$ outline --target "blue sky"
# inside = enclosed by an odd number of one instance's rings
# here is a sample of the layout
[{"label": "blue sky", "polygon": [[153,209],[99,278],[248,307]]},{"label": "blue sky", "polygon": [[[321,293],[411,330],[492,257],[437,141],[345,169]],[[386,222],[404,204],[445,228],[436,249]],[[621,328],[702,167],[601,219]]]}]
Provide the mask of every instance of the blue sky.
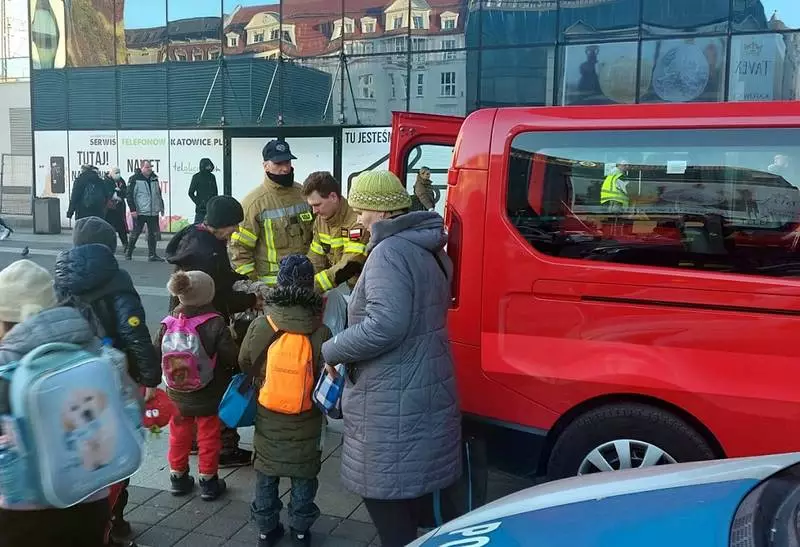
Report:
[{"label": "blue sky", "polygon": [[[125,0],[125,28],[145,28],[165,25],[167,17],[166,0]],[[213,16],[220,16],[221,0],[169,0],[169,20],[175,20],[194,17]],[[222,0],[225,12],[229,13],[238,5],[247,6],[279,3],[275,0]]]}]

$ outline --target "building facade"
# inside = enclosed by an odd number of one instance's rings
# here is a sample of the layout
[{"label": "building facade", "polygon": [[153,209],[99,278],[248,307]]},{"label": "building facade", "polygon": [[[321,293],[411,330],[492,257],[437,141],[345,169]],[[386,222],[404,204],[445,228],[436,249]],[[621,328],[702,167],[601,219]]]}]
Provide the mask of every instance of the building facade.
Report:
[{"label": "building facade", "polygon": [[[185,175],[200,159],[187,143],[209,143],[229,192],[241,196],[261,178],[258,151],[266,138],[283,134],[305,154],[297,164],[299,178],[312,167],[329,169],[347,181],[356,170],[384,166],[392,110],[461,115],[482,107],[710,101],[795,100],[800,92],[800,2],[793,0],[285,0],[271,3],[267,0],[30,0],[32,109],[35,134],[37,193],[57,193],[47,181],[51,156],[66,158],[68,176],[79,167],[79,158],[101,157],[129,172],[149,154],[163,158],[162,179],[167,181],[174,224],[191,217],[183,186]],[[429,159],[446,165],[450,155],[443,152]],[[89,143],[113,143],[92,152]]]}]

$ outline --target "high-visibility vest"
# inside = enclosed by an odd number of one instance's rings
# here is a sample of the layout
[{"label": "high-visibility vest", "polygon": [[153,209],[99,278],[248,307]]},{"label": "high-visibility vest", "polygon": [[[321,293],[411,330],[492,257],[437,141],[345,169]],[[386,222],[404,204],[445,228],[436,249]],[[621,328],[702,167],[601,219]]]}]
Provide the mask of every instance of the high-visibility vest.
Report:
[{"label": "high-visibility vest", "polygon": [[618,188],[617,181],[622,177],[622,173],[616,172],[605,177],[601,189],[600,203],[605,204],[609,202],[614,202],[619,203],[625,207],[629,206],[630,201],[628,196]]}]

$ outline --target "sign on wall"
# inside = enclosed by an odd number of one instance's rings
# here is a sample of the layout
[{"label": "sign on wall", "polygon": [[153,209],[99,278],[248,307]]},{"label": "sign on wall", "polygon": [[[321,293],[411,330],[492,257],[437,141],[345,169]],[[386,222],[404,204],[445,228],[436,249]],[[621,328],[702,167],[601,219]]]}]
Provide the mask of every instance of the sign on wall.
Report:
[{"label": "sign on wall", "polygon": [[[241,200],[264,179],[264,173],[262,157],[262,150],[265,144],[274,137],[262,138],[237,138],[231,139],[231,171],[232,194],[236,199]],[[328,171],[333,172],[333,137],[311,137],[307,138],[286,138],[292,152],[298,159],[293,162],[296,182],[302,183],[309,174],[316,171]]]},{"label": "sign on wall", "polygon": [[35,157],[35,196],[40,197],[54,197],[60,199],[61,223],[62,227],[67,227],[71,224],[65,216],[68,208],[71,188],[71,181],[68,171],[68,136],[66,131],[36,131],[34,135]]},{"label": "sign on wall", "polygon": [[127,181],[146,160],[150,162],[154,172],[158,175],[165,207],[165,213],[160,220],[161,231],[171,231],[170,226],[170,178],[169,155],[169,131],[118,131],[118,145],[119,167],[123,178]]},{"label": "sign on wall", "polygon": [[349,128],[343,130],[342,139],[342,182],[343,194],[347,196],[352,180],[363,171],[378,170],[387,170],[389,165],[389,155],[391,136],[391,127],[374,127],[372,128]]},{"label": "sign on wall", "polygon": [[201,131],[170,131],[170,149],[169,153],[170,161],[171,205],[170,215],[172,231],[177,231],[194,221],[195,211],[195,206],[188,195],[189,188],[192,178],[199,170],[200,161],[204,158],[210,159],[214,165],[214,174],[216,178],[219,194],[223,193],[224,180],[223,165],[223,135],[221,131],[209,130]]},{"label": "sign on wall", "polygon": [[68,135],[69,151],[69,177],[72,182],[79,176],[83,165],[92,165],[98,168],[102,175],[117,165],[117,131],[70,131]]}]

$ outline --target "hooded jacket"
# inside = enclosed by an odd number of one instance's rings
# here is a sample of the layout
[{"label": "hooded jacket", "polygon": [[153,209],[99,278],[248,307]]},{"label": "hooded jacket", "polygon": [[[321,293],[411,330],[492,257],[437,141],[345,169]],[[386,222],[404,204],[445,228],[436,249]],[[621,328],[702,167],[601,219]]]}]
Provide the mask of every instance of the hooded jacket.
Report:
[{"label": "hooded jacket", "polygon": [[452,485],[461,475],[461,422],[453,363],[446,324],[450,300],[451,263],[443,250],[446,239],[442,218],[434,212],[415,212],[375,223],[372,229],[368,258],[351,298],[348,310],[349,327],[322,345],[326,363],[348,364],[348,375],[343,396],[344,434],[342,458],[342,479],[346,488],[365,498],[390,500],[415,498]]},{"label": "hooded jacket", "polygon": [[[105,216],[107,205],[107,201],[113,196],[113,191],[99,175],[93,170],[85,170],[76,179],[73,185],[72,192],[66,217],[70,218],[75,214],[76,220],[90,216],[97,216],[101,218]],[[84,194],[91,185],[97,185],[96,191],[99,193],[101,198],[96,207],[87,208],[84,203]]]},{"label": "hooded jacket", "polygon": [[196,213],[205,213],[207,202],[213,197],[218,195],[218,188],[216,179],[213,173],[214,167],[213,162],[208,158],[203,158],[200,162],[199,171],[193,175],[188,192],[189,197],[196,204]]},{"label": "hooded jacket", "polygon": [[[232,377],[237,370],[237,361],[238,349],[232,337],[226,321],[220,317],[215,317],[207,321],[198,327],[198,334],[202,345],[209,356],[216,356],[216,364],[213,377],[207,386],[196,391],[190,392],[181,392],[167,388],[167,393],[176,405],[181,416],[213,416],[217,414],[220,401]],[[201,306],[186,306],[180,304],[170,312],[175,317],[182,313],[187,317],[191,317],[217,311],[211,305]],[[161,345],[167,328],[163,324],[154,341],[155,350],[160,364],[162,357]]]},{"label": "hooded jacket", "polygon": [[[0,342],[0,366],[16,361],[39,346],[45,341],[75,344],[90,352],[101,352],[101,341],[95,336],[88,322],[76,309],[68,307],[57,307],[45,310],[14,326]],[[9,394],[10,383],[0,379],[0,414],[4,415],[10,413]],[[104,489],[88,498],[84,503],[95,501],[108,497],[108,490]],[[26,509],[44,509],[47,507],[29,507]],[[44,521],[42,525],[46,526],[48,522]]]},{"label": "hooded jacket", "polygon": [[56,295],[62,303],[74,300],[90,307],[102,325],[106,335],[112,338],[115,347],[127,354],[131,378],[140,385],[155,387],[161,383],[161,367],[152,345],[141,300],[128,273],[120,268],[112,251],[105,245],[95,243],[77,246],[70,250],[61,252],[57,257],[54,274]]},{"label": "hooded jacket", "polygon": [[[308,478],[315,478],[320,471],[321,461],[320,443],[323,421],[321,412],[314,406],[308,411],[295,416],[273,412],[259,405],[256,416],[254,440],[256,470],[269,476]],[[282,331],[292,333],[300,333],[310,336],[314,358],[315,378],[319,376],[322,365],[321,344],[331,337],[330,329],[322,324],[322,297],[312,291],[293,287],[276,287],[265,298],[265,312]],[[243,372],[252,372],[261,386],[265,373],[265,367],[260,370],[252,370],[254,364],[267,350],[275,332],[264,317],[260,317],[252,322],[244,339],[239,354],[239,365]]]},{"label": "hooded jacket", "polygon": [[[233,284],[238,281],[247,279],[246,276],[238,274],[232,270],[225,242],[218,239],[201,225],[192,225],[183,229],[174,236],[167,245],[165,253],[167,262],[175,266],[176,271],[181,270],[185,271],[198,270],[210,275],[214,281],[216,289],[213,306],[227,321],[234,314],[245,311],[255,306],[256,302],[255,295],[233,290]],[[170,311],[177,305],[177,298],[172,297],[170,301]]]}]

